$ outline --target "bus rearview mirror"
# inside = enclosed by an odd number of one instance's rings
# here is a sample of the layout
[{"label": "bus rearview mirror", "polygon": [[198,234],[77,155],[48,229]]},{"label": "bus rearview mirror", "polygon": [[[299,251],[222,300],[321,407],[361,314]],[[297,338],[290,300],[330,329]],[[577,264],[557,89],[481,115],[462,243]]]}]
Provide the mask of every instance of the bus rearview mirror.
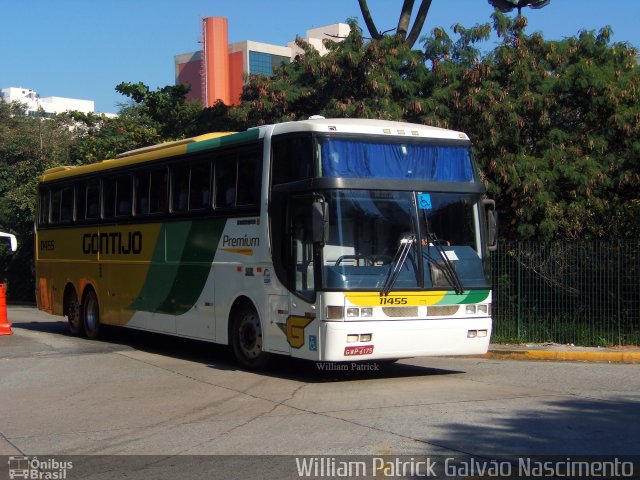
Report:
[{"label": "bus rearview mirror", "polygon": [[329,216],[327,203],[317,200],[312,203],[312,227],[313,243],[327,244],[329,237]]},{"label": "bus rearview mirror", "polygon": [[487,245],[489,250],[493,251],[497,250],[498,237],[497,226],[497,213],[495,205],[495,201],[490,199],[484,199],[482,203],[485,209],[486,214],[487,226]]}]

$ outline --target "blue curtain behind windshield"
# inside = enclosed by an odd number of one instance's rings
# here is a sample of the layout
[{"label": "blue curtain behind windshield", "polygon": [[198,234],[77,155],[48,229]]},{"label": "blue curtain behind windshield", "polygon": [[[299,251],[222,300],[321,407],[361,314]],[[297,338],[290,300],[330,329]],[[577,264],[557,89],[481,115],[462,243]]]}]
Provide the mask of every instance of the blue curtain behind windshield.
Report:
[{"label": "blue curtain behind windshield", "polygon": [[404,179],[417,179],[433,181],[470,182],[474,181],[473,171],[468,146],[444,146],[421,144],[376,143],[330,138],[332,139],[320,139],[320,145],[323,176],[328,177]]}]

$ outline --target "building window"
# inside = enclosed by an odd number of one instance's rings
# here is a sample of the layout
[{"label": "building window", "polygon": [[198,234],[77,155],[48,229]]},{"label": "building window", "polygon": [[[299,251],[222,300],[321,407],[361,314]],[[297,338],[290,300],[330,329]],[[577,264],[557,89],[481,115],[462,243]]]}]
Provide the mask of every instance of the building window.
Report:
[{"label": "building window", "polygon": [[283,63],[287,64],[290,63],[290,58],[284,56],[274,55],[262,52],[250,51],[249,54],[249,74],[261,74],[267,76],[272,76],[275,68]]}]

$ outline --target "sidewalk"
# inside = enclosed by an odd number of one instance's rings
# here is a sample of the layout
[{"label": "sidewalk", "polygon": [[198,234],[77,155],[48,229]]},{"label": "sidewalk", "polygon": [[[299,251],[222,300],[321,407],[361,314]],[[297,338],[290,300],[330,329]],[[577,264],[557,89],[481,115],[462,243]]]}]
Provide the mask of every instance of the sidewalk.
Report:
[{"label": "sidewalk", "polygon": [[625,346],[605,348],[597,347],[582,347],[570,345],[554,344],[490,344],[488,353],[482,356],[486,358],[529,360],[570,361],[640,364],[640,346]]}]

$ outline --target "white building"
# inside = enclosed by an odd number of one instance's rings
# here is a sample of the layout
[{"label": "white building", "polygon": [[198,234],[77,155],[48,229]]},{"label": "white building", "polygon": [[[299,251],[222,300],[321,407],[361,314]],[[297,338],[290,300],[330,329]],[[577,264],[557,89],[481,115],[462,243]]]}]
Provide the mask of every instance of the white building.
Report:
[{"label": "white building", "polygon": [[86,114],[94,112],[94,101],[60,97],[49,97],[41,98],[37,92],[31,89],[16,87],[8,87],[0,90],[0,98],[8,103],[17,102],[24,104],[28,115],[37,116],[40,109],[44,112],[44,116],[48,116],[69,111],[78,111]]},{"label": "white building", "polygon": [[[329,51],[324,47],[323,40],[327,39],[338,42],[341,41],[349,35],[350,31],[349,25],[342,23],[335,24],[324,26],[313,29],[307,30],[307,36],[305,40],[317,50],[321,55],[325,55]],[[294,41],[288,43],[288,46],[291,50],[291,60],[293,60],[297,54],[304,54],[304,51],[296,45]]]}]

